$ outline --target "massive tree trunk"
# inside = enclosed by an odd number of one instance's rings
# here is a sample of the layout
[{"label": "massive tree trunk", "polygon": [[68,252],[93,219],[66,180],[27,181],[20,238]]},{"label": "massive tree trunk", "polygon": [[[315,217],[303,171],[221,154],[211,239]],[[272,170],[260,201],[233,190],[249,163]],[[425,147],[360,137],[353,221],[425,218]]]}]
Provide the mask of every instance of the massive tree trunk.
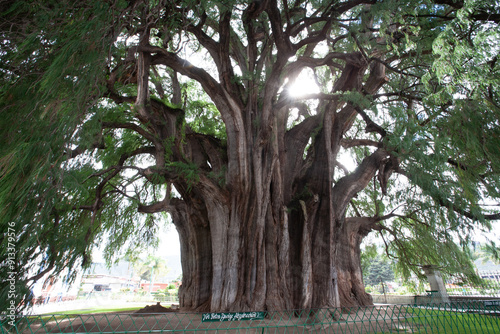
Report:
[{"label": "massive tree trunk", "polygon": [[[184,192],[182,205],[177,205],[173,220],[179,232],[182,247],[183,285],[180,294],[182,307],[196,310],[229,311],[334,307],[372,304],[370,296],[365,293],[360,265],[360,242],[374,226],[374,219],[345,218],[345,212],[351,198],[368,184],[389,155],[381,148],[364,159],[356,172],[342,178],[333,186],[336,159],[346,125],[357,111],[350,105],[341,106],[335,101],[326,105],[324,114],[314,117],[296,129],[287,132],[276,117],[272,123],[273,138],[264,143],[258,142],[259,135],[243,143],[243,151],[250,152],[251,159],[238,161],[239,169],[249,171],[246,177],[236,174],[238,180],[221,187],[211,179],[202,177],[192,190]],[[346,90],[354,87],[365,69],[347,64],[347,75],[339,80],[338,90]],[[303,158],[306,141],[300,139],[300,131],[307,131],[321,123],[322,127],[315,137],[313,146]],[[368,90],[374,90],[369,86],[364,87]]]},{"label": "massive tree trunk", "polygon": [[[225,184],[218,182],[208,174],[199,173],[196,181],[174,178],[172,183],[181,194],[182,199],[165,200],[163,209],[171,213],[180,236],[183,273],[183,283],[180,293],[181,306],[186,309],[222,311],[331,307],[371,304],[371,299],[364,291],[360,267],[360,242],[373,226],[371,221],[345,219],[345,214],[351,199],[366,186],[386,162],[389,154],[380,148],[366,157],[355,172],[340,178],[334,184],[336,159],[342,144],[342,139],[358,112],[354,105],[341,102],[334,98],[323,103],[321,112],[304,120],[301,124],[287,130],[286,119],[278,101],[264,99],[260,108],[250,102],[244,105],[217,84],[207,78],[201,78],[224,119],[228,133],[226,155],[220,155],[220,143],[208,137],[187,133],[185,142],[177,142],[177,155],[194,162],[201,168],[223,171]],[[333,88],[334,92],[357,91],[371,93],[377,90],[384,81],[384,69],[373,65],[364,86],[361,79],[367,70],[367,64],[360,53],[352,53]],[[184,66],[172,55],[154,47],[144,47],[145,59],[153,52],[153,62],[164,63],[186,75],[198,78],[205,75],[195,68]],[[155,132],[167,138],[181,132],[181,127],[165,129],[161,122],[157,120]],[[165,117],[171,125],[177,113],[167,108]],[[156,159],[163,159],[164,146],[158,143]],[[259,124],[248,114],[266,118],[267,122]],[[280,86],[274,85],[266,89],[277,91]],[[163,176],[173,179],[165,170]]]},{"label": "massive tree trunk", "polygon": [[[366,123],[366,131],[385,135],[356,104],[342,101],[337,97],[342,93],[353,92],[362,95],[375,93],[385,82],[385,66],[368,60],[362,52],[332,53],[323,59],[310,58],[314,47],[308,47],[302,57],[292,64],[288,61],[299,49],[284,34],[277,3],[270,1],[257,6],[257,2],[249,6],[243,15],[248,41],[245,60],[243,46],[231,40],[231,11],[224,12],[218,25],[219,42],[212,40],[195,24],[188,28],[214,59],[219,75],[218,81],[202,69],[191,64],[174,53],[146,43],[149,33],[146,28],[136,50],[139,54],[138,96],[134,104],[143,122],[160,140],[155,141],[157,173],[178,190],[182,198],[162,201],[156,208],[142,208],[143,212],[167,211],[171,213],[181,241],[183,280],[180,296],[181,307],[194,310],[231,311],[333,307],[371,304],[371,299],[364,291],[360,265],[360,242],[373,226],[373,221],[346,219],[346,210],[352,198],[367,185],[386,163],[389,153],[381,148],[366,156],[356,171],[342,177],[335,175],[338,154],[343,143],[342,139],[359,114]],[[162,65],[199,83],[217,108],[224,122],[227,138],[225,143],[207,135],[195,134],[177,122],[180,112],[169,107],[148,104],[148,66]],[[319,103],[314,113],[291,128],[288,123],[290,110],[295,107],[295,101],[282,92],[285,76],[292,82],[306,66],[320,66],[331,61],[335,56],[343,63],[329,94],[318,95]],[[263,48],[259,59],[254,21],[265,9],[268,16],[275,50]],[[174,168],[164,168],[167,157],[186,165],[187,161],[196,166],[197,178],[188,180],[185,173]],[[232,70],[231,53],[242,70],[259,73],[255,78],[238,83]],[[325,20],[320,36],[329,29],[331,21]],[[177,80],[172,80],[174,93],[180,91]],[[170,138],[176,138],[173,146],[165,147]],[[259,74],[265,77],[265,83],[259,84]],[[222,175],[222,180],[214,178],[215,174]],[[166,151],[171,152],[171,157],[164,156]],[[266,74],[260,74],[264,65]],[[271,41],[271,31],[266,37]]]},{"label": "massive tree trunk", "polygon": [[283,193],[275,189],[275,183],[271,182],[265,192],[258,192],[253,189],[248,193],[235,195],[228,193],[206,192],[204,200],[206,207],[195,212],[192,208],[184,207],[186,211],[172,216],[180,236],[183,273],[183,283],[179,294],[182,307],[186,309],[221,311],[267,310],[365,305],[371,304],[371,299],[364,291],[360,263],[360,242],[373,225],[373,220],[335,218],[335,209],[329,198],[314,194],[304,199],[295,199],[285,204],[282,196],[272,197]]},{"label": "massive tree trunk", "polygon": [[271,202],[261,203],[264,219],[257,220],[258,213],[256,195],[249,194],[237,200],[237,196],[213,199],[202,216],[199,212],[172,216],[180,236],[183,273],[183,283],[179,294],[182,307],[187,309],[221,311],[232,311],[251,310],[349,306],[370,304],[370,299],[364,291],[359,260],[359,242],[369,229],[369,225],[348,220],[340,221],[325,219],[321,205],[326,202],[315,196],[308,201],[300,200],[297,207],[278,206],[276,212],[272,207]]}]

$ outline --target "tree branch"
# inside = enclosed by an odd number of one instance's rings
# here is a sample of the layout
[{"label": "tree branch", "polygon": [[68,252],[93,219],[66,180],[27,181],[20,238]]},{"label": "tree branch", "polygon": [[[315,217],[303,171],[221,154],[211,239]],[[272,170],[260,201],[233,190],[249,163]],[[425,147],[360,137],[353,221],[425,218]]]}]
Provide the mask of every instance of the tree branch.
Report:
[{"label": "tree branch", "polygon": [[193,33],[202,46],[208,51],[215,63],[220,73],[221,67],[221,60],[219,56],[218,48],[218,43],[209,36],[202,30],[203,24],[208,16],[204,12],[198,25],[189,25],[186,30]]},{"label": "tree branch", "polygon": [[87,147],[80,145],[76,148],[66,153],[67,159],[72,159],[82,154],[86,151],[90,149],[92,150],[95,149],[104,149],[106,148],[103,141],[98,142],[94,143],[89,147]]},{"label": "tree branch", "polygon": [[141,50],[141,46],[147,45],[150,35],[149,31],[150,31],[149,27],[146,27],[140,37],[138,50],[137,71],[137,95],[134,107],[139,114],[144,118],[147,118],[147,108],[150,96],[149,91],[149,72],[150,68],[151,58],[150,54],[145,51]]},{"label": "tree branch", "polygon": [[154,213],[163,212],[169,211],[170,203],[170,193],[167,191],[164,197],[161,201],[152,204],[146,205],[139,205],[137,209],[139,213],[146,213],[150,214]]},{"label": "tree branch", "polygon": [[119,129],[129,129],[139,134],[151,142],[155,142],[156,138],[150,133],[144,129],[137,125],[132,123],[109,122],[108,122],[102,122],[103,128]]},{"label": "tree branch", "polygon": [[387,135],[386,131],[380,126],[373,121],[360,107],[356,106],[355,105],[355,109],[361,116],[366,124],[365,130],[367,133],[376,132],[382,136],[383,138]]},{"label": "tree branch", "polygon": [[337,204],[339,208],[346,208],[347,205],[355,195],[366,187],[376,173],[388,154],[384,149],[378,149],[369,156],[365,158],[354,172],[341,178],[334,186],[332,192],[332,201]]},{"label": "tree branch", "polygon": [[383,143],[367,139],[341,139],[341,144],[343,148],[348,148],[360,146],[371,146],[379,148],[383,148]]},{"label": "tree branch", "polygon": [[179,57],[175,54],[159,47],[148,45],[138,47],[139,51],[155,54],[152,59],[152,65],[163,64],[184,75],[199,82],[210,96],[221,95],[221,89],[219,83],[203,69],[195,66],[188,61]]},{"label": "tree branch", "polygon": [[305,45],[314,44],[318,43],[326,39],[327,34],[331,27],[332,23],[332,19],[325,19],[327,20],[322,19],[326,22],[325,23],[323,27],[320,31],[310,32],[308,35],[308,37],[301,40],[296,44],[294,44],[294,50],[298,50]]},{"label": "tree branch", "polygon": [[355,53],[331,52],[324,57],[324,58],[300,57],[294,62],[287,65],[287,70],[288,72],[292,71],[296,71],[301,69],[305,67],[310,67],[312,68],[332,64],[332,59],[339,59],[347,61],[349,59],[354,57]]},{"label": "tree branch", "polygon": [[294,53],[294,49],[288,37],[283,30],[283,26],[281,18],[281,14],[278,8],[277,1],[275,0],[267,0],[268,4],[266,11],[269,17],[271,27],[278,52],[278,58],[283,57],[287,58]]}]

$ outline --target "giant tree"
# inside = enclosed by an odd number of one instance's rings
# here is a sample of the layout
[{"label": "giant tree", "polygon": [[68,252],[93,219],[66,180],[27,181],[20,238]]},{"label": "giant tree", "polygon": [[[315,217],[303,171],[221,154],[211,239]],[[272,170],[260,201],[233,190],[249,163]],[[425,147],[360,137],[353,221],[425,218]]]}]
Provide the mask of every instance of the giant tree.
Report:
[{"label": "giant tree", "polygon": [[[406,274],[424,264],[436,264],[451,272],[460,265],[473,275],[460,244],[474,227],[490,228],[489,221],[498,219],[499,151],[499,6],[497,2],[404,0],[363,1],[359,0],[229,1],[193,0],[171,1],[91,1],[74,4],[65,1],[5,2],[2,6],[1,122],[0,199],[3,246],[8,244],[7,231],[16,231],[14,263],[2,246],[2,270],[16,273],[18,281],[28,284],[50,272],[57,274],[65,268],[89,264],[92,247],[106,239],[108,259],[121,247],[135,248],[154,239],[159,222],[168,214],[180,235],[183,275],[180,302],[185,309],[220,311],[350,306],[371,304],[371,297],[365,293],[360,266],[360,242],[372,231],[382,234],[390,256],[395,256]],[[306,94],[293,94],[298,83],[307,79],[318,88]],[[3,294],[9,290],[4,280]],[[349,158],[356,166],[344,163]]]}]

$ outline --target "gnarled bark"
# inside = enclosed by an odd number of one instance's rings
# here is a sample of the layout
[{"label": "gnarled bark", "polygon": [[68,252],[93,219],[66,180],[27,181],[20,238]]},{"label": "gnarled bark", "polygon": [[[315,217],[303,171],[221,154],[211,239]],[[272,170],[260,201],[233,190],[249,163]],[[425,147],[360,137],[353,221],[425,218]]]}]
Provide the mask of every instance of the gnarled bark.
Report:
[{"label": "gnarled bark", "polygon": [[[141,121],[154,136],[156,165],[166,165],[165,142],[174,137],[170,160],[193,163],[198,169],[197,179],[188,181],[168,167],[159,170],[158,174],[179,191],[181,198],[147,207],[170,212],[180,237],[183,274],[183,283],[179,294],[182,308],[188,309],[218,311],[231,311],[331,307],[371,304],[371,299],[364,291],[359,260],[361,239],[372,229],[372,222],[361,219],[346,219],[346,209],[352,198],[368,184],[382,168],[386,176],[397,166],[386,163],[391,156],[382,145],[364,159],[356,171],[339,179],[334,185],[337,158],[345,135],[359,114],[368,129],[383,137],[385,133],[354,103],[339,100],[341,93],[354,92],[363,95],[374,94],[386,81],[384,65],[368,58],[364,50],[347,53],[332,51],[321,59],[312,57],[315,45],[326,38],[333,22],[326,16],[292,24],[289,17],[285,25],[277,1],[251,3],[242,15],[248,46],[235,42],[236,35],[231,25],[232,13],[221,6],[219,24],[203,15],[197,24],[186,24],[187,29],[210,54],[218,71],[218,80],[201,67],[194,66],[174,52],[141,41],[136,50],[139,54],[138,95],[135,102]],[[149,103],[147,66],[164,65],[174,72],[173,78],[179,73],[200,83],[219,111],[226,127],[227,143],[217,140],[207,135],[197,134],[187,127],[183,129],[178,124],[179,110],[163,107],[157,102]],[[288,130],[288,113],[297,104],[282,92],[284,75],[292,82],[306,66],[310,67],[331,66],[339,69],[330,94],[316,94],[319,104],[315,114]],[[296,44],[291,43],[290,34],[312,29],[313,22],[324,26]],[[239,81],[234,74],[231,57],[249,72],[246,79]],[[359,3],[354,2],[343,6],[332,6],[330,14],[348,10]],[[302,47],[307,48],[294,63],[288,61]],[[173,79],[175,100],[179,102],[179,82]],[[204,24],[218,33],[218,41],[209,36]],[[259,21],[262,14],[270,18],[269,26]]]}]

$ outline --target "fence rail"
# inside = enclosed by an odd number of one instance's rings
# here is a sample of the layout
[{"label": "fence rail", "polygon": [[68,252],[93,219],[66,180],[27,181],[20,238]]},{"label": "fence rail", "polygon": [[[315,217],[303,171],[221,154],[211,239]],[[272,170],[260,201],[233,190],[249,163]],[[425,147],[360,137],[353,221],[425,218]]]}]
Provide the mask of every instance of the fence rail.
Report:
[{"label": "fence rail", "polygon": [[500,301],[479,301],[478,302],[418,305],[399,305],[358,308],[338,308],[264,312],[262,316],[246,320],[236,320],[239,316],[234,314],[233,321],[201,321],[208,318],[207,314],[174,312],[158,314],[127,314],[123,313],[79,315],[21,316],[14,318],[4,317],[0,322],[1,333],[104,333],[108,334],[145,333],[274,333],[345,333],[353,334],[370,333],[500,333]]}]

